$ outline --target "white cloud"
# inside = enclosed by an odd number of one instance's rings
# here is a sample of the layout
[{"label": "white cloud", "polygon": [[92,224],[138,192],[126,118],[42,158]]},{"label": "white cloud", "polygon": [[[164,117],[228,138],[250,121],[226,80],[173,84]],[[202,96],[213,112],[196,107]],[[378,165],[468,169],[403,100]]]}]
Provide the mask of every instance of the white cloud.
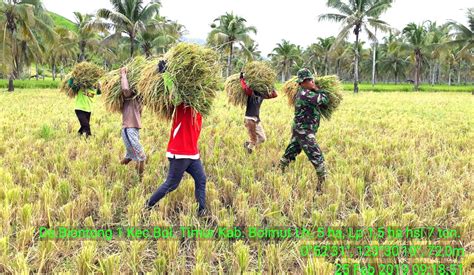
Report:
[{"label": "white cloud", "polygon": [[[317,37],[324,37],[337,34],[340,28],[337,23],[317,22],[317,15],[330,11],[323,0],[233,0],[162,0],[163,7],[161,10],[161,14],[173,20],[177,20],[186,26],[188,33],[187,37],[205,39],[210,29],[210,25],[215,18],[226,12],[232,12],[247,19],[249,25],[255,26],[258,32],[255,38],[260,46],[260,50],[265,54],[271,52],[275,45],[283,39],[287,39],[293,43],[306,46],[314,42]],[[473,6],[472,1],[464,0],[439,1],[425,0],[395,0],[392,8],[384,14],[381,18],[396,28],[400,29],[410,22],[420,23],[426,20],[436,21],[443,24],[448,18],[466,23],[465,9]],[[72,20],[74,11],[93,13],[99,8],[110,7],[109,0],[86,0],[82,1],[72,0],[68,1],[60,0],[43,0],[47,8]]]}]

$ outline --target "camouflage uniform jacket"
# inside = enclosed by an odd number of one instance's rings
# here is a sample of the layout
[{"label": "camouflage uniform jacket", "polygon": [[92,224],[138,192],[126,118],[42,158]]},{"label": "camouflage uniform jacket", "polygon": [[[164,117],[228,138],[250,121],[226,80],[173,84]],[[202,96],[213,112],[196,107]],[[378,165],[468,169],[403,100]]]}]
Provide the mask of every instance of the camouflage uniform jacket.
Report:
[{"label": "camouflage uniform jacket", "polygon": [[316,133],[319,127],[321,115],[320,112],[320,108],[324,108],[329,102],[329,98],[326,91],[322,90],[313,91],[304,89],[300,89],[296,97],[295,108],[295,115],[293,125],[293,130],[308,131],[312,133]]}]

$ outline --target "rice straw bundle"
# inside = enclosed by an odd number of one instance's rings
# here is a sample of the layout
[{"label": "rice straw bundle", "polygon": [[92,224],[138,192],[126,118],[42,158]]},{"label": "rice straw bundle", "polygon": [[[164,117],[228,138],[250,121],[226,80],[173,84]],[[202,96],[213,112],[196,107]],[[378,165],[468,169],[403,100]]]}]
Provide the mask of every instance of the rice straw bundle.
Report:
[{"label": "rice straw bundle", "polygon": [[243,69],[245,80],[248,86],[253,90],[265,95],[270,95],[274,89],[274,86],[276,82],[276,73],[267,63],[260,61],[254,61],[246,64]]},{"label": "rice straw bundle", "polygon": [[[101,68],[93,63],[86,62],[82,62],[75,65],[73,69],[70,73],[66,75],[65,80],[62,81],[60,88],[60,92],[66,93],[68,97],[72,98],[76,96],[79,89],[91,89],[97,86],[99,79],[104,75],[105,71]],[[73,77],[73,83],[74,89],[69,86],[69,80]]]},{"label": "rice straw bundle", "polygon": [[326,75],[328,76],[323,76],[315,78],[315,84],[324,90],[328,92],[329,102],[327,105],[320,109],[321,115],[328,120],[330,119],[332,114],[338,107],[342,101],[343,97],[342,92],[341,94],[342,89],[342,85],[337,75]]},{"label": "rice straw bundle", "polygon": [[64,80],[61,83],[60,87],[60,91],[61,93],[65,93],[69,98],[73,98],[75,97],[77,93],[70,87],[69,88],[69,83],[68,83],[72,76],[70,72],[69,74],[66,75]]},{"label": "rice straw bundle", "polygon": [[144,69],[140,78],[138,86],[143,97],[145,104],[164,118],[171,118],[174,107],[183,103],[192,107],[204,116],[209,114],[213,100],[219,87],[220,73],[220,67],[218,61],[218,54],[213,50],[194,44],[184,43],[180,43],[167,52],[164,58],[167,62],[167,69],[163,74],[159,74],[156,69],[159,61],[155,61]]},{"label": "rice straw bundle", "polygon": [[[121,112],[123,108],[124,97],[123,96],[121,86],[121,80],[120,69],[114,70],[106,74],[101,80],[101,89],[103,93],[105,100],[105,105],[107,109],[112,112]],[[140,92],[137,88],[138,81],[144,68],[147,64],[148,61],[142,56],[139,56],[134,58],[124,66],[127,68],[127,77],[129,84],[130,89],[137,95],[135,96],[140,96]]]},{"label": "rice straw bundle", "polygon": [[[342,86],[340,81],[337,75],[330,75],[326,76],[321,76],[319,77],[315,76],[315,84],[328,93],[329,101],[327,105],[320,108],[321,115],[326,119],[329,120],[332,114],[337,108],[340,104],[343,97],[341,92],[342,90]],[[288,98],[289,105],[293,106],[295,105],[296,97],[300,88],[296,81],[297,77],[292,77],[292,78],[283,84],[282,90]]]},{"label": "rice straw bundle", "polygon": [[164,81],[162,76],[163,75],[157,72],[157,67],[160,60],[159,59],[148,62],[147,64],[143,69],[138,81],[137,88],[140,92],[142,98],[146,106],[160,117],[167,120],[171,120],[174,109],[174,105],[170,99],[171,95],[165,87]]},{"label": "rice straw bundle", "polygon": [[242,107],[246,106],[247,100],[247,96],[241,86],[240,79],[240,74],[235,74],[230,76],[226,79],[224,90],[228,96],[228,99],[231,104],[238,106],[242,106]]},{"label": "rice straw bundle", "polygon": [[290,106],[294,106],[295,104],[296,96],[300,88],[298,83],[296,82],[298,77],[294,76],[284,83],[282,87],[282,92],[286,95],[288,99],[288,103]]},{"label": "rice straw bundle", "polygon": [[121,87],[121,83],[120,70],[114,70],[106,74],[100,81],[101,83],[101,91],[102,91],[106,109],[111,112],[121,112],[123,107],[123,99]]},{"label": "rice straw bundle", "polygon": [[104,70],[100,67],[92,63],[86,62],[81,62],[75,66],[71,74],[74,79],[74,83],[79,85],[82,88],[87,89],[94,88],[97,84],[99,80],[104,74]]}]

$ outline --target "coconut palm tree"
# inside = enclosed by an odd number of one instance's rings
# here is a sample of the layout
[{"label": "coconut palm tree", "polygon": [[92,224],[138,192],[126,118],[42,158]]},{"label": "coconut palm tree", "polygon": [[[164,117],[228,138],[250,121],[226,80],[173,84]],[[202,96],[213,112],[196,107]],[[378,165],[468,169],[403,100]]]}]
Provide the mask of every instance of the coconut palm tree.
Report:
[{"label": "coconut palm tree", "polygon": [[242,54],[244,57],[246,62],[251,62],[249,61],[257,60],[261,59],[261,52],[258,48],[259,44],[252,40],[247,42],[246,42],[242,48]]},{"label": "coconut palm tree", "polygon": [[436,22],[427,21],[426,25],[428,34],[427,35],[428,40],[427,43],[429,46],[429,51],[426,52],[429,57],[429,61],[428,62],[430,69],[431,84],[434,85],[438,81],[440,72],[440,60],[442,55],[448,51],[452,47],[446,43],[451,40],[449,35],[450,29],[449,24],[438,25]]},{"label": "coconut palm tree", "polygon": [[405,47],[413,52],[415,63],[415,91],[418,91],[420,82],[420,75],[422,63],[423,53],[424,49],[425,50],[429,47],[428,42],[428,31],[425,25],[426,22],[417,26],[415,23],[410,23],[404,28],[402,32],[407,40]]},{"label": "coconut palm tree", "polygon": [[353,59],[351,59],[353,56],[353,48],[351,44],[346,41],[341,42],[332,46],[331,53],[335,64],[334,69],[335,74],[339,76],[342,79],[349,79],[353,77],[353,72],[349,72],[347,75],[344,71],[346,68],[350,68],[351,64],[353,64]]},{"label": "coconut palm tree", "polygon": [[148,57],[152,56],[155,49],[158,54],[164,54],[170,47],[178,42],[186,32],[184,26],[176,21],[172,21],[158,15],[156,17],[149,21],[145,27],[145,30],[137,36],[137,40],[144,54]]},{"label": "coconut palm tree", "polygon": [[343,23],[342,29],[337,38],[336,43],[340,42],[347,38],[351,30],[355,35],[356,39],[354,45],[355,52],[354,67],[354,93],[358,93],[359,71],[358,65],[360,56],[358,50],[359,40],[359,36],[362,30],[366,32],[370,39],[374,41],[375,37],[369,27],[377,28],[382,31],[389,31],[390,29],[387,23],[379,19],[380,15],[391,7],[393,0],[328,0],[326,5],[339,11],[339,13],[332,13],[324,14],[319,16],[319,21],[326,20]]},{"label": "coconut palm tree", "polygon": [[93,19],[93,15],[87,14],[83,14],[78,12],[74,12],[75,22],[75,30],[77,34],[77,39],[79,48],[79,52],[78,61],[79,62],[85,61],[87,59],[86,50],[93,51],[99,46],[100,42],[97,35],[96,31],[88,27],[88,25]]},{"label": "coconut palm tree", "polygon": [[314,72],[319,72],[324,71],[324,62],[322,59],[323,54],[321,51],[320,45],[313,43],[304,50],[303,54],[303,58],[304,62],[302,67],[305,67],[310,69]]},{"label": "coconut palm tree", "polygon": [[451,42],[449,42],[449,45],[453,45],[453,44],[462,46],[461,51],[467,51],[471,50],[474,46],[474,8],[467,9],[468,22],[469,20],[469,27],[455,21],[450,21],[449,24],[453,27],[454,31],[454,40]]},{"label": "coconut palm tree", "polygon": [[[40,55],[41,49],[38,39],[41,35],[46,40],[55,40],[55,33],[45,20],[46,16],[41,11],[42,6],[40,0],[27,0],[23,1],[3,0],[0,4],[0,26],[4,33],[2,42],[3,60],[9,60],[8,65],[4,63],[3,70],[7,71],[9,81],[8,84],[8,91],[14,91],[14,79],[18,78],[22,67],[22,63],[21,59],[24,55],[24,52],[31,48],[30,51],[35,53],[36,57]],[[4,56],[10,56],[7,58]]]},{"label": "coconut palm tree", "polygon": [[405,77],[405,73],[410,63],[406,53],[403,49],[403,42],[401,39],[390,33],[389,36],[384,38],[384,44],[381,45],[379,53],[380,53],[379,65],[382,72],[384,72],[389,77],[393,74],[393,79],[397,85],[400,81],[400,77]]},{"label": "coconut palm tree", "polygon": [[283,82],[289,79],[291,75],[291,69],[293,65],[297,63],[301,58],[302,53],[300,48],[294,44],[286,40],[282,40],[282,42],[277,44],[277,45],[269,56],[276,62],[279,69],[281,73],[281,81]]},{"label": "coconut palm tree", "polygon": [[232,72],[232,62],[234,51],[234,45],[239,44],[241,48],[245,48],[245,44],[251,41],[250,33],[258,33],[255,27],[246,25],[247,20],[243,18],[232,13],[227,13],[213,20],[219,24],[215,23],[211,24],[212,31],[210,32],[208,40],[222,42],[221,47],[227,49],[228,56],[227,57],[227,71],[226,76],[228,77]]},{"label": "coconut palm tree", "polygon": [[318,38],[318,44],[320,47],[322,55],[323,53],[324,59],[324,74],[327,75],[328,75],[329,71],[329,58],[331,51],[331,49],[335,41],[335,37],[331,36],[332,37],[324,38]]},{"label": "coconut palm tree", "polygon": [[56,27],[55,31],[57,35],[56,39],[46,44],[47,51],[46,58],[51,66],[52,72],[52,77],[54,81],[56,78],[58,65],[63,65],[69,58],[73,58],[76,52],[77,46],[77,34],[71,31],[64,27]]},{"label": "coconut palm tree", "polygon": [[329,71],[330,58],[331,54],[332,47],[335,41],[335,37],[331,36],[326,38],[318,38],[318,42],[311,45],[306,49],[305,54],[305,59],[306,63],[305,66],[314,68],[312,69],[316,71],[316,67],[319,67],[325,75],[328,75]]},{"label": "coconut palm tree", "polygon": [[152,0],[149,4],[145,5],[143,0],[110,0],[110,1],[114,9],[99,9],[97,12],[97,19],[87,25],[90,28],[95,28],[101,30],[110,29],[114,29],[115,33],[105,39],[111,39],[120,38],[124,34],[125,34],[130,44],[130,57],[134,57],[137,41],[136,39],[138,35],[146,29],[147,22],[157,14],[158,14],[161,4],[159,0]]}]

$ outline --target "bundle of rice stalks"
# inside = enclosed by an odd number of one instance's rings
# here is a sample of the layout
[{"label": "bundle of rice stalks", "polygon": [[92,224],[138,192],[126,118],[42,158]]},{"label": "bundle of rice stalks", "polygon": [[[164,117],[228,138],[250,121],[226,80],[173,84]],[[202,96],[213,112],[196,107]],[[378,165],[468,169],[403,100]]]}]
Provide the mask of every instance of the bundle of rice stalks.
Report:
[{"label": "bundle of rice stalks", "polygon": [[[321,114],[325,119],[329,120],[332,114],[337,108],[340,104],[343,97],[341,92],[342,90],[342,85],[337,75],[329,75],[327,76],[315,76],[315,84],[327,92],[329,99],[329,103],[325,106],[320,109]],[[294,106],[295,104],[296,96],[300,88],[296,81],[296,76],[292,78],[283,84],[282,90],[288,98],[289,105]]]},{"label": "bundle of rice stalks", "polygon": [[[121,82],[120,69],[114,70],[106,74],[101,80],[101,89],[104,95],[105,101],[105,105],[108,110],[112,112],[121,112],[123,107],[124,98],[122,92],[121,86]],[[129,84],[130,89],[138,96],[140,97],[140,91],[137,87],[138,85],[138,81],[142,73],[148,62],[144,57],[140,56],[134,58],[124,66],[127,68],[127,77]]]},{"label": "bundle of rice stalks", "polygon": [[343,97],[342,92],[342,85],[337,75],[328,75],[326,76],[316,77],[315,84],[320,87],[324,90],[328,92],[329,102],[327,105],[320,109],[321,115],[328,120],[330,119],[332,114],[338,107],[342,101]]},{"label": "bundle of rice stalks", "polygon": [[241,86],[240,80],[240,76],[239,74],[235,74],[230,76],[226,79],[224,90],[228,96],[229,102],[234,105],[243,107],[246,106],[247,100],[247,96]]},{"label": "bundle of rice stalks", "polygon": [[288,103],[290,106],[294,106],[295,104],[296,96],[300,88],[298,83],[296,82],[297,78],[298,77],[294,76],[284,83],[282,87],[282,92],[286,95],[288,99]]},{"label": "bundle of rice stalks", "polygon": [[268,65],[264,62],[258,61],[254,61],[246,64],[243,69],[245,80],[249,87],[254,91],[264,94],[269,95],[274,89],[274,85],[276,81],[276,72]]},{"label": "bundle of rice stalks", "polygon": [[[99,80],[105,73],[103,69],[96,65],[88,62],[81,62],[83,63],[76,64],[72,71],[68,74],[62,82],[60,86],[60,92],[65,93],[68,97],[73,98],[77,95],[77,92],[81,89],[91,89],[97,86]],[[69,85],[69,81],[73,78],[73,89]]]},{"label": "bundle of rice stalks", "polygon": [[171,118],[174,107],[183,103],[192,107],[204,116],[209,114],[213,100],[219,87],[220,71],[218,60],[218,54],[212,50],[198,45],[186,43],[180,43],[168,51],[164,57],[167,63],[167,69],[163,74],[159,74],[156,70],[159,61],[153,62],[143,70],[138,86],[146,105],[163,117],[167,118]]},{"label": "bundle of rice stalks", "polygon": [[104,74],[104,70],[100,67],[94,64],[87,62],[81,62],[75,66],[71,74],[74,79],[74,83],[80,87],[85,89],[94,88],[97,84],[99,80]]},{"label": "bundle of rice stalks", "polygon": [[64,80],[61,83],[60,87],[60,91],[61,93],[65,93],[68,97],[73,98],[76,96],[77,92],[73,92],[75,91],[69,86],[69,83],[68,83],[72,76],[72,74],[70,73],[66,75]]},{"label": "bundle of rice stalks", "polygon": [[166,90],[162,74],[157,72],[157,67],[160,60],[154,60],[147,63],[143,69],[138,81],[137,88],[140,92],[140,94],[143,99],[145,105],[151,110],[159,116],[164,119],[169,120],[172,118],[174,107],[171,100],[171,94]]}]

